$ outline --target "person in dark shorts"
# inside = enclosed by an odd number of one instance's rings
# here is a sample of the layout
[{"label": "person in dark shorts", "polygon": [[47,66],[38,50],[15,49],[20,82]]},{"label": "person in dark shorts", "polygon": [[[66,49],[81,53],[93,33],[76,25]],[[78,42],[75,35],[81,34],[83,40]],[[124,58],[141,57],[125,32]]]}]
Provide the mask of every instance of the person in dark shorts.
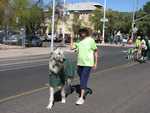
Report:
[{"label": "person in dark shorts", "polygon": [[80,78],[80,87],[81,91],[79,99],[76,102],[76,104],[79,105],[84,104],[85,101],[84,96],[86,91],[89,78],[92,68],[96,69],[97,65],[97,47],[94,39],[90,36],[90,32],[89,28],[84,28],[79,30],[80,39],[82,39],[79,42],[74,44],[74,48],[78,49],[77,50],[77,71]]}]

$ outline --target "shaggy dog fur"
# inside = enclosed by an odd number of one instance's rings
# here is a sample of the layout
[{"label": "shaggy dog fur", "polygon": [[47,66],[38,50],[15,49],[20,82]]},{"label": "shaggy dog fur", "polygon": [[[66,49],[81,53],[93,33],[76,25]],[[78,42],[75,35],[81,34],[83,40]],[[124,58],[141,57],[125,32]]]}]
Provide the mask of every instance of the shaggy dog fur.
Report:
[{"label": "shaggy dog fur", "polygon": [[49,64],[49,86],[50,84],[49,89],[50,96],[49,99],[49,103],[47,107],[47,109],[51,109],[53,105],[54,101],[54,98],[55,88],[61,87],[61,91],[62,101],[60,102],[64,103],[66,102],[65,95],[65,88],[64,90],[65,82],[65,78],[63,72],[64,74],[64,55],[63,51],[59,48],[56,49],[52,52],[50,53]]}]

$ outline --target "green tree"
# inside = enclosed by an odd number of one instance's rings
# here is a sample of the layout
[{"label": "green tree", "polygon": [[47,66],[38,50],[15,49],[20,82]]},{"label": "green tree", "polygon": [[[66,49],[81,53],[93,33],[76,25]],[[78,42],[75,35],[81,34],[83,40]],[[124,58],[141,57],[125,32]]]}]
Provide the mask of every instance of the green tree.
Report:
[{"label": "green tree", "polygon": [[106,29],[107,35],[111,36],[109,35],[113,34],[113,32],[119,30],[121,25],[120,21],[119,20],[120,16],[119,13],[111,10],[108,10],[106,14],[107,19],[108,17],[108,22],[106,24]]},{"label": "green tree", "polygon": [[[108,9],[106,13],[106,18],[108,18],[108,22],[106,24],[106,35],[109,36],[115,32],[113,31],[120,31],[124,33],[129,33],[129,32],[131,28],[131,14],[129,13],[122,13]],[[98,30],[102,31],[102,22],[100,21],[103,17],[103,11],[101,9],[97,9],[94,11],[93,12],[90,18],[91,23],[93,23],[95,31],[99,31]]]},{"label": "green tree", "polygon": [[0,25],[2,25],[4,21],[4,17],[6,14],[5,15],[6,11],[4,11],[8,8],[9,4],[8,0],[0,0]]},{"label": "green tree", "polygon": [[[43,17],[43,12],[42,8],[41,8],[36,5],[31,5],[29,0],[13,0],[12,4],[14,11],[14,15],[12,25],[16,26],[15,25],[17,24],[17,27],[21,27],[25,26],[26,30],[26,33],[29,34],[35,34],[36,32],[40,27],[41,23],[42,23],[44,18]],[[17,22],[16,24],[16,20],[18,17],[18,24]]]},{"label": "green tree", "polygon": [[10,0],[1,0],[0,3],[0,24],[3,26],[9,25],[10,23],[11,18],[12,20],[13,10],[11,6]]},{"label": "green tree", "polygon": [[93,25],[94,26],[94,30],[97,31],[95,32],[102,31],[102,22],[100,21],[103,17],[103,13],[100,9],[96,9],[95,12],[94,10],[89,19]]},{"label": "green tree", "polygon": [[29,11],[28,14],[29,14],[27,18],[27,21],[24,21],[27,23],[25,23],[28,35],[29,34],[35,34],[36,32],[37,30],[38,32],[38,28],[39,29],[42,22],[43,22],[42,13],[42,9],[38,7],[35,5],[33,5]]},{"label": "green tree", "polygon": [[124,33],[128,34],[130,32],[131,28],[132,18],[131,13],[124,12],[126,13],[118,12],[113,12],[115,13],[113,18],[112,16],[112,18],[114,23],[113,28],[113,30],[118,31],[122,31],[120,32]]},{"label": "green tree", "polygon": [[79,14],[78,13],[74,13],[73,16],[73,21],[72,19],[73,24],[72,22],[72,28],[74,35],[75,38],[77,38],[78,32],[81,27],[81,20],[79,18]]},{"label": "green tree", "polygon": [[[14,14],[12,24],[13,25],[15,26],[17,23],[19,27],[20,26],[24,26],[27,22],[27,18],[29,17],[29,8],[28,10],[29,6],[29,1],[27,0],[13,0],[12,2],[12,6],[14,10]],[[18,19],[18,23],[16,21],[17,17]]]},{"label": "green tree", "polygon": [[150,14],[150,1],[145,4],[143,9],[144,11],[145,12],[149,14]]},{"label": "green tree", "polygon": [[148,2],[144,5],[143,9],[140,9],[137,13],[137,18],[142,18],[140,20],[136,22],[137,28],[138,26],[139,31],[143,32],[144,34],[150,37],[150,2]]}]

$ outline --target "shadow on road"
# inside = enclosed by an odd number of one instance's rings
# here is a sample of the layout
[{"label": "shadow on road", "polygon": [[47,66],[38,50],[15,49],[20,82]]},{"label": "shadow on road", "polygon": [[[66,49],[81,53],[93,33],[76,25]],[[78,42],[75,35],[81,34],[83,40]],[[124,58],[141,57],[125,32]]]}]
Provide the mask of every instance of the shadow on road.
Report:
[{"label": "shadow on road", "polygon": [[[79,95],[80,98],[80,91],[81,93],[80,86],[78,83],[77,85],[69,86],[68,85],[65,89],[66,93],[66,97],[70,96],[71,94],[75,92],[76,93]],[[55,93],[54,98],[55,102],[60,102],[61,100],[61,90],[59,90]],[[87,88],[85,92],[85,97],[83,98],[86,98],[89,94],[90,96],[93,92],[92,89],[88,88]]]}]

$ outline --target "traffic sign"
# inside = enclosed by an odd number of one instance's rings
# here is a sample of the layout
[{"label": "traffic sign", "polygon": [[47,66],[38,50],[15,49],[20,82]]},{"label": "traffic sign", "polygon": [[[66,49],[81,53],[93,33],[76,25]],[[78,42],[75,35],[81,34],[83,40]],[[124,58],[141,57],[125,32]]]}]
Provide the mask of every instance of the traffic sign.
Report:
[{"label": "traffic sign", "polygon": [[99,21],[104,22],[108,22],[108,19],[107,18],[103,18]]},{"label": "traffic sign", "polygon": [[136,33],[138,30],[138,28],[136,27],[133,28],[133,33]]}]

